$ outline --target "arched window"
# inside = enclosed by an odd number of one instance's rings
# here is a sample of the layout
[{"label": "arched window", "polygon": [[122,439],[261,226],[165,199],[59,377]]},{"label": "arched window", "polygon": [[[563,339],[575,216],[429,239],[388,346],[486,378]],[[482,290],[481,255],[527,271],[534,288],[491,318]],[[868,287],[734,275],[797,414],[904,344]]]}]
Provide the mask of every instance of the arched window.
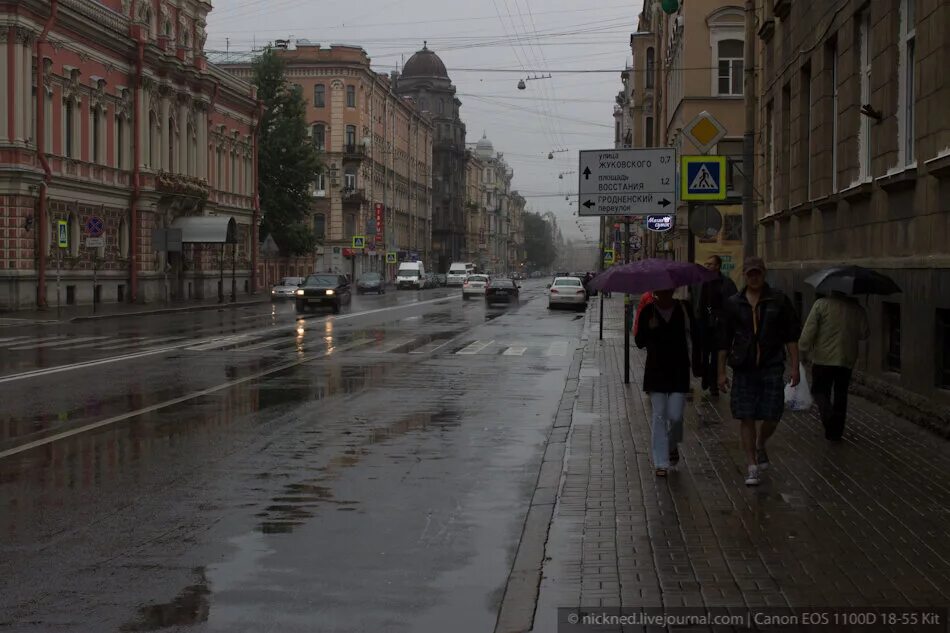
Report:
[{"label": "arched window", "polygon": [[356,107],[356,88],[352,85],[347,85],[346,88],[346,103],[347,107],[354,108]]},{"label": "arched window", "polygon": [[324,84],[316,84],[314,90],[314,107],[321,108],[325,107],[326,88]]},{"label": "arched window", "polygon": [[149,167],[154,169],[159,166],[159,154],[160,150],[159,143],[159,138],[160,128],[157,116],[154,111],[149,113],[149,125],[148,132],[146,136],[146,147],[144,153],[144,160]]},{"label": "arched window", "polygon": [[653,89],[655,80],[655,54],[654,49],[651,47],[646,50],[645,81],[645,85],[646,89]]},{"label": "arched window", "polygon": [[64,104],[64,153],[67,158],[75,158],[74,153],[75,149],[74,144],[75,125],[74,116],[74,105],[71,99],[67,99]]},{"label": "arched window", "polygon": [[319,150],[326,150],[326,126],[320,122],[312,126],[311,131],[312,139],[315,147]]},{"label": "arched window", "polygon": [[743,61],[744,53],[742,40],[732,39],[720,40],[717,45],[718,69],[718,95],[743,95]]}]

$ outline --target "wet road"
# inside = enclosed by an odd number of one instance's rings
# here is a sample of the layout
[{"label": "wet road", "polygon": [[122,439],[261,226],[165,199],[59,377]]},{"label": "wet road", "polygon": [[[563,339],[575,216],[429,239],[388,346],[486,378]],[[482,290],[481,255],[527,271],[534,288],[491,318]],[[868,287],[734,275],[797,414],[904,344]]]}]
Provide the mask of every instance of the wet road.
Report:
[{"label": "wet road", "polygon": [[225,311],[27,328],[0,328],[0,569],[0,631],[491,631],[545,446],[582,328],[581,314],[547,311],[541,280],[525,282],[520,304],[487,308],[482,301],[462,301],[458,290],[447,289],[358,297],[342,315],[310,314],[298,319],[289,304]]}]

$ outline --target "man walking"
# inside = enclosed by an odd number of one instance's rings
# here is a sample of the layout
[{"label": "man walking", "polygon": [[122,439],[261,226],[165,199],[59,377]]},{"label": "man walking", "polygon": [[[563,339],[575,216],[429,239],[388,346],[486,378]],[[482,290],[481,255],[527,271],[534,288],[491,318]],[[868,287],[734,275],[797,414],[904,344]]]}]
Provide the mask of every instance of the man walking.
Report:
[{"label": "man walking", "polygon": [[785,295],[769,286],[765,281],[766,264],[759,256],[745,258],[743,268],[746,286],[725,302],[722,318],[718,376],[719,389],[725,391],[730,387],[726,372],[727,363],[733,370],[731,408],[733,416],[740,421],[742,443],[748,466],[745,484],[759,485],[762,472],[770,466],[765,443],[775,431],[784,411],[784,372],[787,350],[791,365],[791,385],[796,386],[800,382],[798,345],[800,323],[793,305]]},{"label": "man walking", "polygon": [[846,420],[848,391],[853,368],[858,358],[859,341],[869,338],[869,327],[866,311],[854,299],[836,291],[831,297],[818,299],[814,304],[804,326],[799,344],[802,355],[812,361],[812,392],[818,405],[825,431],[826,440],[841,441]]},{"label": "man walking", "polygon": [[707,269],[718,274],[717,279],[692,287],[693,305],[697,320],[701,345],[700,353],[702,390],[709,391],[710,399],[717,400],[719,396],[718,383],[718,361],[719,343],[718,338],[723,309],[727,300],[739,291],[732,279],[721,272],[722,260],[719,255],[712,255],[703,263]]}]

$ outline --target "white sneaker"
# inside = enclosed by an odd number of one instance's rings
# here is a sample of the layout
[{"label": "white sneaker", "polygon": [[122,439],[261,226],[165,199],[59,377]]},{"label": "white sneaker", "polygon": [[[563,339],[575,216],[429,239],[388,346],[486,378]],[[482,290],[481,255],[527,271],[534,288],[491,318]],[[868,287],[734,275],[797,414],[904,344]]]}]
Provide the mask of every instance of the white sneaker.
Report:
[{"label": "white sneaker", "polygon": [[760,472],[759,467],[751,464],[748,468],[748,472],[744,482],[748,486],[754,486],[759,485],[760,481]]}]

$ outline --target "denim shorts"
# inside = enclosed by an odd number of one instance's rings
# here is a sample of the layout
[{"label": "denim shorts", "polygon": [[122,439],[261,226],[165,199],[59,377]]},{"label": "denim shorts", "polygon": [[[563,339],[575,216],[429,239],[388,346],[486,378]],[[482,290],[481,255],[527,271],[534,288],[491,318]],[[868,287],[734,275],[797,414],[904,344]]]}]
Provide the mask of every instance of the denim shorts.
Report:
[{"label": "denim shorts", "polygon": [[745,420],[749,419],[775,421],[780,420],[784,411],[784,368],[781,364],[773,367],[749,371],[734,371],[731,398],[731,409],[733,417],[739,420]]}]

